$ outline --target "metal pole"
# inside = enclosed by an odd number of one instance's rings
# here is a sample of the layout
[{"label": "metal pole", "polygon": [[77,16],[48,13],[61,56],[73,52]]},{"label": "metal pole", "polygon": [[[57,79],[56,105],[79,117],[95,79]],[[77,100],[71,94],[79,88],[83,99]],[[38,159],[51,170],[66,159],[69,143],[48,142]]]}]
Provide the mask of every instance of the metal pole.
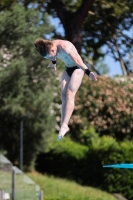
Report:
[{"label": "metal pole", "polygon": [[43,192],[44,191],[40,190],[39,195],[39,200],[43,200]]},{"label": "metal pole", "polygon": [[23,120],[28,117],[32,116],[32,114],[26,114],[28,115],[24,115],[20,117],[20,170],[23,171]]},{"label": "metal pole", "polygon": [[2,200],[4,200],[4,194],[5,194],[4,190],[1,191],[2,195]]},{"label": "metal pole", "polygon": [[4,200],[4,190],[1,190],[0,193],[0,200]]},{"label": "metal pole", "polygon": [[12,200],[15,200],[15,169],[16,168],[12,167]]},{"label": "metal pole", "polygon": [[20,123],[20,168],[22,172],[23,170],[23,118],[21,118]]}]

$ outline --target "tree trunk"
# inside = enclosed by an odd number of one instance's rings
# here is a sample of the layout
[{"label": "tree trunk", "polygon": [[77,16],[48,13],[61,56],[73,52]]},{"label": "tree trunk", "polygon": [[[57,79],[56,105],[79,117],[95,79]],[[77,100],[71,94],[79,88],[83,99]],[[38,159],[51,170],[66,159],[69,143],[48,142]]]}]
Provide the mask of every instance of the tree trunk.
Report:
[{"label": "tree trunk", "polygon": [[118,44],[116,42],[116,47],[119,59],[119,60],[121,67],[123,75],[127,75],[127,74],[126,71],[127,73],[125,65],[122,58],[120,53]]},{"label": "tree trunk", "polygon": [[80,54],[81,51],[81,47],[82,41],[81,35],[83,22],[89,11],[94,1],[95,0],[83,0],[81,5],[76,12],[72,12],[68,10],[63,2],[63,0],[55,0],[51,2],[52,4],[52,6],[55,10],[59,19],[60,19],[63,26],[65,30],[65,35],[67,40],[71,41],[75,46]]},{"label": "tree trunk", "polygon": [[82,40],[81,37],[81,31],[82,31],[80,26],[76,23],[69,21],[68,22],[65,26],[64,25],[66,39],[72,42],[76,48],[79,54],[80,53],[81,53]]},{"label": "tree trunk", "polygon": [[127,71],[123,60],[120,52],[118,43],[117,42],[117,33],[113,35],[114,40],[114,44],[116,48],[116,51],[118,55],[118,59],[120,63],[123,75],[127,75]]}]

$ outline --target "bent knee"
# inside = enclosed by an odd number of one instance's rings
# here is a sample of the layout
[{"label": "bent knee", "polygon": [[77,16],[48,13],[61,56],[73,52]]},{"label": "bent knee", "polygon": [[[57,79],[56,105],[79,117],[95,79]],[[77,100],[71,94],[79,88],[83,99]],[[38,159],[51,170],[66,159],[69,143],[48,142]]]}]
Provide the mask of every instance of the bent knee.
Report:
[{"label": "bent knee", "polygon": [[66,95],[66,99],[74,99],[75,97],[75,92],[74,92],[69,89],[68,88]]},{"label": "bent knee", "polygon": [[69,89],[65,92],[67,93],[63,93],[62,92],[61,97],[62,102],[64,99],[64,101],[70,99],[68,100],[73,100],[75,97],[75,92],[74,92]]}]

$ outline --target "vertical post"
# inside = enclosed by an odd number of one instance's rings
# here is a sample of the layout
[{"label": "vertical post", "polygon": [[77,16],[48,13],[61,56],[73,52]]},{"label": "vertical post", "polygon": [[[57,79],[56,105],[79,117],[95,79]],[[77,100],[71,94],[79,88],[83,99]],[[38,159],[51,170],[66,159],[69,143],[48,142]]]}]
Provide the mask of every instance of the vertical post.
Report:
[{"label": "vertical post", "polygon": [[6,199],[4,197],[4,193],[5,193],[3,189],[1,192],[1,194],[2,200]]},{"label": "vertical post", "polygon": [[23,170],[23,116],[20,120],[20,168],[22,172]]},{"label": "vertical post", "polygon": [[39,195],[39,200],[43,200],[43,192],[44,191],[40,190]]},{"label": "vertical post", "polygon": [[4,190],[1,190],[0,193],[0,200],[4,200]]},{"label": "vertical post", "polygon": [[32,116],[32,114],[28,114],[26,115],[22,115],[20,118],[20,170],[23,171],[23,122],[25,118]]},{"label": "vertical post", "polygon": [[12,167],[12,200],[15,200],[15,169],[16,168]]},{"label": "vertical post", "polygon": [[2,200],[1,193],[1,189],[0,192],[0,200]]}]

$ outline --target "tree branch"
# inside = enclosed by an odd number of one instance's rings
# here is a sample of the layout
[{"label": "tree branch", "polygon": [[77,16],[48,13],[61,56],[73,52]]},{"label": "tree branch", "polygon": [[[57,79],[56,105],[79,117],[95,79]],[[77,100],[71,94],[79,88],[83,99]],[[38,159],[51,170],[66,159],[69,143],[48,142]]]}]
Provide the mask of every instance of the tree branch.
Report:
[{"label": "tree branch", "polygon": [[69,21],[71,16],[73,17],[70,19],[76,23],[78,23],[78,27],[79,25],[81,26],[83,21],[87,15],[94,1],[95,0],[83,0],[82,4],[81,5],[78,10],[74,13],[71,12],[66,9],[66,5],[64,4],[62,0],[53,0],[55,1],[51,1],[52,7],[54,7],[55,11],[56,11],[57,15],[60,19],[63,25],[65,25],[68,18],[69,18]]},{"label": "tree branch", "polygon": [[87,15],[89,10],[90,10],[91,7],[94,1],[95,0],[83,0],[82,4],[81,5],[77,11],[75,12],[74,16],[74,20],[78,22],[78,25],[79,23],[81,27],[82,23]]},{"label": "tree branch", "polygon": [[65,26],[68,16],[69,18],[71,14],[71,12],[67,10],[65,5],[62,0],[53,0],[55,1],[51,1],[52,6],[55,10],[59,19],[60,19],[62,24]]}]

